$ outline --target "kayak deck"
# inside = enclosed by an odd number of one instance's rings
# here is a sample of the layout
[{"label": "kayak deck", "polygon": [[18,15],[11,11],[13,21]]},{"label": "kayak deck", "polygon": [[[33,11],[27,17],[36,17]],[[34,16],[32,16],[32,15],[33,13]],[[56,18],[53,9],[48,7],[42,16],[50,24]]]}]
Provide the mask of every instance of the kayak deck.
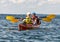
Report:
[{"label": "kayak deck", "polygon": [[19,24],[18,29],[19,31],[24,30],[29,30],[37,28],[39,28],[40,25],[33,25],[29,24],[25,25],[23,24]]}]

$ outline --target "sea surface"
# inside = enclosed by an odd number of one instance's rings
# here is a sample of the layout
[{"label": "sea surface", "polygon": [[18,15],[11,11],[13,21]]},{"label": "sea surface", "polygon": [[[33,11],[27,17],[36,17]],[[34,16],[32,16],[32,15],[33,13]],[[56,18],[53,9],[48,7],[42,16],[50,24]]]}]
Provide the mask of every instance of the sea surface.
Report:
[{"label": "sea surface", "polygon": [[[14,23],[12,23],[7,20],[6,21],[6,16],[9,15],[15,16],[17,18],[21,18],[21,17],[25,18],[25,15],[17,15],[13,14],[15,15],[11,14],[0,14],[0,42],[60,42],[60,15],[56,15],[56,18],[54,19],[50,22],[45,22],[41,20],[40,19],[41,23],[41,24],[39,28],[37,29],[32,30],[18,31],[18,26],[21,22],[22,24],[22,21],[20,21],[16,23],[12,24]],[[46,15],[38,14],[38,16],[43,17],[48,16]]]}]

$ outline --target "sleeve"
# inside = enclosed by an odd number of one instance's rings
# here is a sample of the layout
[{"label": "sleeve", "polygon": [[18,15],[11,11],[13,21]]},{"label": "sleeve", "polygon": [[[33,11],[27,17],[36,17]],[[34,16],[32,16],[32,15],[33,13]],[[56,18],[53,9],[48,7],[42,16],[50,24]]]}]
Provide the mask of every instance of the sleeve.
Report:
[{"label": "sleeve", "polygon": [[24,23],[26,19],[24,19],[23,21]]}]

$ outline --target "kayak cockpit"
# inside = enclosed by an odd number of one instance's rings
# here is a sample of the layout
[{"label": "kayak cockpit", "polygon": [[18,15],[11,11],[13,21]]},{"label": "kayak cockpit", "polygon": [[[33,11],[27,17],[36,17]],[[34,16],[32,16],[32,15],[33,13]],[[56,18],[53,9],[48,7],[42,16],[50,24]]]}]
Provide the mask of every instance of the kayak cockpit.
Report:
[{"label": "kayak cockpit", "polygon": [[24,25],[25,24],[20,24],[19,23],[18,28],[19,31],[24,30],[30,30],[35,28],[39,28],[41,26],[39,25],[34,25],[30,24]]}]

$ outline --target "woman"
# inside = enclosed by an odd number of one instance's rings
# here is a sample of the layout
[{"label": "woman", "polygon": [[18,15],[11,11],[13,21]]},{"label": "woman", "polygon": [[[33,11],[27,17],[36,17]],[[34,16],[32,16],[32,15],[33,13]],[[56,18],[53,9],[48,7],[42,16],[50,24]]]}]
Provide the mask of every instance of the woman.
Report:
[{"label": "woman", "polygon": [[33,13],[32,16],[32,20],[34,25],[40,25],[41,23],[39,20],[38,16],[36,16],[36,13]]}]

